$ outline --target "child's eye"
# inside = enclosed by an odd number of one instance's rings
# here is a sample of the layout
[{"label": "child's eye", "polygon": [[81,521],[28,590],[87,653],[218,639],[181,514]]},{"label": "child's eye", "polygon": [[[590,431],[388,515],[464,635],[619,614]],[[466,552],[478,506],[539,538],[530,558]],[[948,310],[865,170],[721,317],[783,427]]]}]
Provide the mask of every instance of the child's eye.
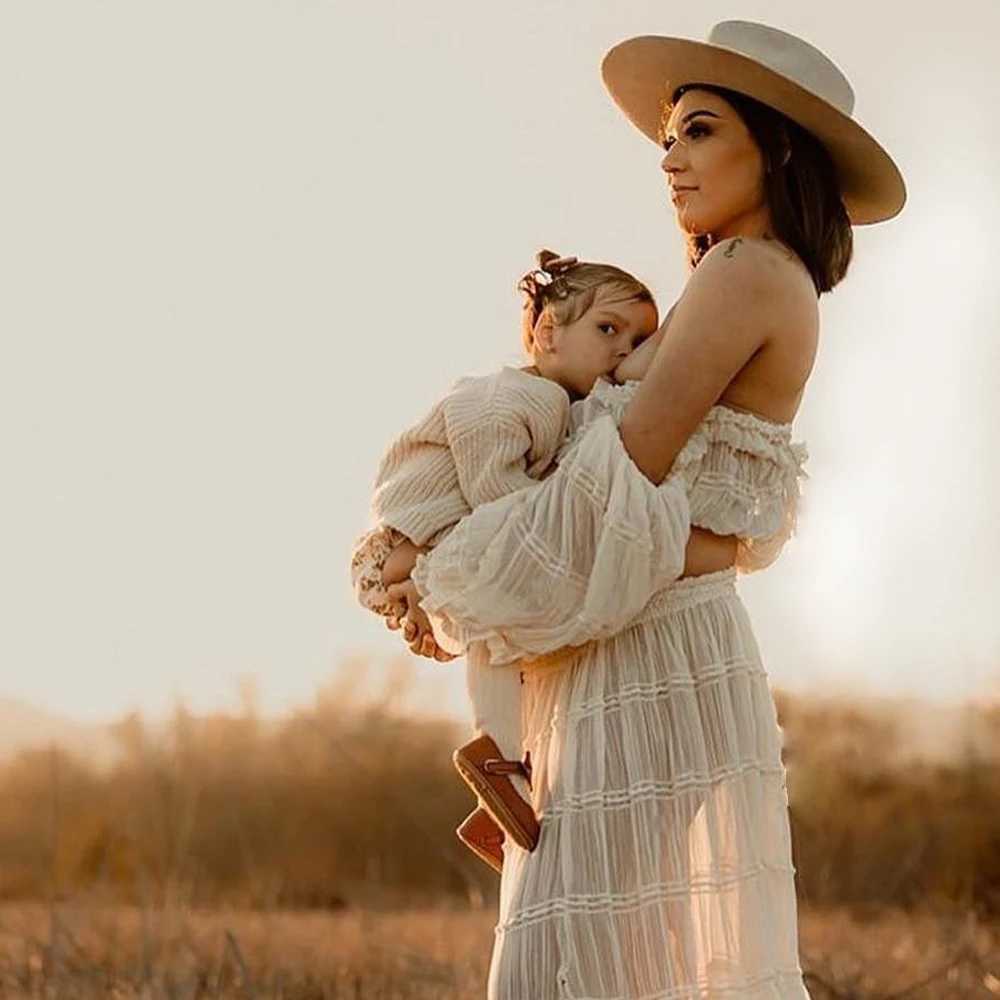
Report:
[{"label": "child's eye", "polygon": [[599,326],[600,329],[610,329],[613,333],[616,329],[613,323],[604,323]]}]

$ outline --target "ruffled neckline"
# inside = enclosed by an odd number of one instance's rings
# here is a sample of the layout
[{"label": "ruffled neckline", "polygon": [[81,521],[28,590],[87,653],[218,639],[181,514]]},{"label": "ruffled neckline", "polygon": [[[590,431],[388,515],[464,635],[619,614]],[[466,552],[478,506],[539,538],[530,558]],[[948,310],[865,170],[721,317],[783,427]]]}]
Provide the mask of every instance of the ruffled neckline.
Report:
[{"label": "ruffled neckline", "polygon": [[[709,448],[716,444],[723,445],[767,459],[783,467],[802,466],[809,457],[805,442],[792,441],[793,422],[781,422],[723,403],[717,403],[710,407],[702,421],[685,443],[676,457],[673,466],[676,471],[687,470],[692,474]],[[619,384],[602,377],[594,385],[589,395],[577,412],[576,425],[561,450],[560,458],[586,430],[586,425],[596,416],[593,406],[612,414],[616,423],[620,424],[625,408],[642,382],[634,380]]]},{"label": "ruffled neckline", "polygon": [[[768,432],[790,437],[794,422],[779,422],[756,413],[727,403],[716,403],[711,406],[706,417],[713,415],[747,427],[758,427]],[[620,384],[601,377],[595,383],[591,393],[603,402],[625,404],[641,383],[637,380],[631,380]]]},{"label": "ruffled neckline", "polygon": [[716,403],[710,409],[722,409],[727,410],[732,413],[745,415],[753,421],[778,428],[792,428],[793,421],[783,422],[777,421],[744,408],[737,408],[731,404],[723,403]]},{"label": "ruffled neckline", "polygon": [[711,406],[708,412],[745,426],[756,427],[786,438],[792,434],[793,422],[779,422],[744,409],[737,409],[727,404],[718,403]]},{"label": "ruffled neckline", "polygon": [[[713,404],[675,457],[665,483],[677,476],[685,481],[689,498],[692,524],[720,535],[735,535],[741,539],[736,565],[741,572],[751,572],[770,565],[795,527],[801,482],[810,478],[804,467],[810,455],[805,441],[792,441],[792,421],[778,421],[724,402]],[[560,455],[560,460],[586,432],[595,419],[610,418],[619,426],[627,405],[642,382],[634,380],[619,384],[603,378],[596,383],[583,405],[575,404],[574,429]]]}]

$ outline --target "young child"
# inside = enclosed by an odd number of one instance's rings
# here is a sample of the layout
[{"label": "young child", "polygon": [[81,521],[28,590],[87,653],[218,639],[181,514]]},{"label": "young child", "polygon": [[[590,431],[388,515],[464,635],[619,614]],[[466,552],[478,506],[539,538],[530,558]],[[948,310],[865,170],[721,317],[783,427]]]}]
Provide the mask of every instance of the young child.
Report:
[{"label": "young child", "polygon": [[[372,504],[375,526],[357,541],[351,558],[351,577],[359,602],[397,628],[401,615],[407,640],[430,631],[426,617],[413,600],[402,605],[388,597],[389,586],[407,582],[418,554],[436,545],[471,510],[545,477],[573,422],[570,405],[585,398],[599,378],[607,379],[640,343],[651,338],[659,323],[655,300],[646,285],[613,265],[585,262],[544,250],[537,255],[538,267],[523,276],[516,287],[525,294],[522,315],[522,344],[534,363],[522,368],[506,366],[491,375],[460,378],[426,416],[391,443],[378,468]],[[499,871],[505,833],[526,850],[534,850],[539,834],[538,820],[529,802],[530,761],[521,759],[520,673],[516,666],[491,666],[470,649],[465,672],[477,737],[454,752],[454,764],[481,802],[456,831],[461,840]]]}]

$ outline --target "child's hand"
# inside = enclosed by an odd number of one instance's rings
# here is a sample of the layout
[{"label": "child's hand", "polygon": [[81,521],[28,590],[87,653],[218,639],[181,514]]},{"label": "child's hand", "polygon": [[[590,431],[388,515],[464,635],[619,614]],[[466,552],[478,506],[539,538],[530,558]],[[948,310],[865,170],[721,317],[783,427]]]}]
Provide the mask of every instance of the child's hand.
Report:
[{"label": "child's hand", "polygon": [[400,605],[400,609],[403,613],[402,618],[394,616],[387,619],[387,627],[396,631],[402,626],[404,638],[412,653],[435,659],[439,662],[447,662],[456,658],[439,647],[435,641],[429,619],[419,604],[420,595],[411,579],[388,587],[386,593],[390,600]]}]

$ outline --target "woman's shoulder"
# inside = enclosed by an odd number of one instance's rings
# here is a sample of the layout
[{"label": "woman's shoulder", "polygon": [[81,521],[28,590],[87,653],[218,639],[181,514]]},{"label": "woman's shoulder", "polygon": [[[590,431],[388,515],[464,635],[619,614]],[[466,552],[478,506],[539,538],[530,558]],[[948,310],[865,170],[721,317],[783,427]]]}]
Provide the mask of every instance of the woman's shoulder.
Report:
[{"label": "woman's shoulder", "polygon": [[801,258],[783,243],[771,238],[735,236],[721,240],[712,246],[702,259],[689,280],[689,291],[695,289],[711,298],[718,296],[746,317],[754,312],[777,328],[794,328],[813,323],[818,317],[818,299],[812,279]]},{"label": "woman's shoulder", "polygon": [[697,267],[695,273],[704,269],[727,268],[732,271],[739,268],[749,276],[766,277],[787,281],[796,278],[808,278],[808,271],[799,256],[783,242],[769,236],[759,237],[737,235],[722,239],[712,245],[702,258]]},{"label": "woman's shoulder", "polygon": [[721,274],[771,290],[776,288],[804,290],[806,299],[815,304],[818,298],[812,278],[800,256],[785,243],[772,237],[733,236],[724,239],[713,245],[704,256],[695,272]]}]

